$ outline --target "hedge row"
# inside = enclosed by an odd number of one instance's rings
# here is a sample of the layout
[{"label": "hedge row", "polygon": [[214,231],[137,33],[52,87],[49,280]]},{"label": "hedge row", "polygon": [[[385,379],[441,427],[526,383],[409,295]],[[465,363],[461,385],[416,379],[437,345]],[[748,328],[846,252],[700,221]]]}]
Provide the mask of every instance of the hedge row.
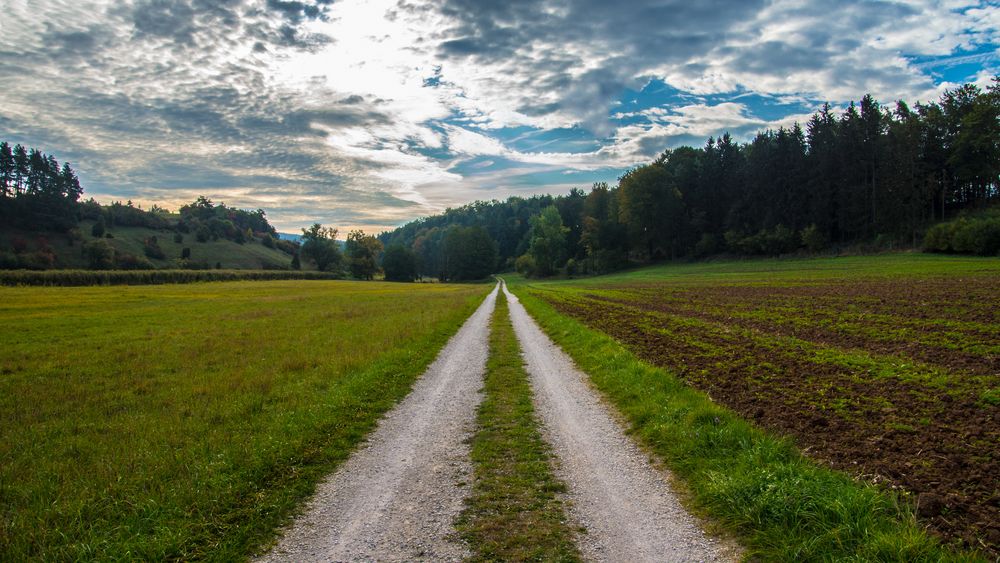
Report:
[{"label": "hedge row", "polygon": [[1000,208],[995,208],[975,216],[961,217],[951,221],[935,225],[929,229],[924,239],[924,245],[925,251],[973,254],[984,256],[995,256],[1000,255]]},{"label": "hedge row", "polygon": [[139,285],[189,283],[214,281],[269,280],[292,280],[296,279],[319,280],[337,279],[339,276],[330,273],[306,271],[238,270],[56,270],[37,271],[20,270],[0,271],[0,285],[13,286],[79,286],[102,285]]}]

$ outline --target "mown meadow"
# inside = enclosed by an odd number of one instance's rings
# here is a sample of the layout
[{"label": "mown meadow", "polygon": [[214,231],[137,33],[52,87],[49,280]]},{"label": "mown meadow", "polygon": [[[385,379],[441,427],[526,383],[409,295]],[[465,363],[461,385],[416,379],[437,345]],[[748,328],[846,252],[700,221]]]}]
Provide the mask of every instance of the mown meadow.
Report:
[{"label": "mown meadow", "polygon": [[[686,478],[696,504],[742,535],[751,551],[767,558],[860,557],[933,560],[945,556],[918,532],[925,527],[946,543],[993,556],[1000,550],[1000,445],[1000,260],[907,254],[881,256],[704,263],[655,267],[596,278],[515,284],[527,307],[584,368],[634,424],[638,434]],[[841,481],[829,467],[854,480]]]},{"label": "mown meadow", "polygon": [[184,285],[71,288],[0,287],[0,549],[0,560],[86,560],[241,559],[263,547],[318,481],[346,457],[383,412],[406,394],[411,384],[486,294],[488,285],[398,284],[333,281],[206,282]]}]

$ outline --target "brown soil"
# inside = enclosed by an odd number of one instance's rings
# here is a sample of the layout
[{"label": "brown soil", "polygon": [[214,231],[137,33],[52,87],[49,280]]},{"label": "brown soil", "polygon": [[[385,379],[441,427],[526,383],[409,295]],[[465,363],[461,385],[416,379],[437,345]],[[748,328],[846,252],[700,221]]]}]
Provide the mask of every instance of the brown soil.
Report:
[{"label": "brown soil", "polygon": [[[995,356],[889,338],[867,338],[829,326],[810,326],[811,315],[827,310],[858,310],[862,314],[903,316],[931,342],[937,339],[935,320],[959,320],[986,325],[961,336],[962,340],[989,348],[996,340],[982,340],[997,328],[996,311],[976,311],[970,300],[950,299],[955,287],[948,282],[922,283],[914,287],[868,282],[851,285],[790,287],[626,288],[624,294],[579,296],[543,294],[557,309],[613,336],[645,360],[674,370],[689,383],[759,425],[791,436],[808,455],[865,479],[912,493],[920,520],[945,538],[1000,555],[1000,407],[982,401],[982,392],[1000,385],[1000,364]],[[875,361],[899,364],[901,358],[923,362],[944,372],[944,382],[897,376],[879,376],[848,361],[831,360],[827,352],[840,353],[853,349],[865,349]],[[980,309],[991,309],[986,303],[1000,303],[1000,288],[980,284],[971,289]],[[763,320],[748,313],[777,307],[797,323]],[[908,299],[929,305],[924,309],[904,305]]]}]

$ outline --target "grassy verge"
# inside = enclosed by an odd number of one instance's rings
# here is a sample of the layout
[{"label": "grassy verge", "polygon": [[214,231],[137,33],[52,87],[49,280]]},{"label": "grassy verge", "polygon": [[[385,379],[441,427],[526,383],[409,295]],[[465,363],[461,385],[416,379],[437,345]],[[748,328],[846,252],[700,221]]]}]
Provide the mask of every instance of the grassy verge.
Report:
[{"label": "grassy verge", "polygon": [[474,561],[578,561],[580,556],[573,543],[573,532],[567,524],[561,501],[557,495],[565,486],[552,475],[549,449],[540,436],[533,408],[531,390],[510,321],[505,298],[501,291],[492,322],[489,359],[485,383],[486,396],[478,412],[479,430],[472,443],[472,457],[475,467],[473,493],[459,521],[458,529],[475,551]]},{"label": "grassy verge", "polygon": [[544,329],[591,377],[593,382],[629,420],[638,439],[659,455],[685,483],[697,508],[737,534],[748,549],[748,556],[771,560],[854,560],[911,561],[976,560],[974,555],[952,553],[918,526],[909,507],[891,493],[850,479],[847,475],[824,468],[802,456],[790,442],[760,431],[697,391],[686,386],[671,373],[642,362],[612,339],[560,314],[524,286],[517,288],[522,303]]},{"label": "grassy verge", "polygon": [[0,288],[0,457],[0,561],[49,560],[240,560],[265,544],[320,479],[346,458],[383,412],[397,402],[489,290],[484,286],[282,281],[150,286],[63,288]]}]

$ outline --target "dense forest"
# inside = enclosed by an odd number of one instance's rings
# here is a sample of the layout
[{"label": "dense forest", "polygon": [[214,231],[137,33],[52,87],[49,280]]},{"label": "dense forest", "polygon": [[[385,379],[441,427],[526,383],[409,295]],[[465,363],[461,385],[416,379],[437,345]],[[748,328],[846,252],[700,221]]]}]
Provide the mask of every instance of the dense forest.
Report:
[{"label": "dense forest", "polygon": [[28,149],[19,144],[13,147],[5,141],[0,143],[0,217],[6,225],[15,224],[21,226],[50,230],[65,231],[75,226],[78,221],[78,202],[83,191],[76,174],[68,162],[61,166],[54,157],[33,148]]},{"label": "dense forest", "polygon": [[[869,95],[838,113],[827,104],[804,125],[759,132],[749,143],[736,143],[728,134],[708,140],[702,148],[684,147],[666,150],[652,162],[627,171],[614,186],[595,184],[588,193],[578,188],[563,196],[512,197],[505,201],[477,202],[408,224],[379,237],[386,246],[400,246],[411,251],[421,275],[454,278],[455,230],[482,230],[494,243],[499,267],[541,276],[558,272],[604,272],[633,264],[680,257],[702,257],[720,253],[744,255],[772,255],[858,244],[917,246],[930,225],[970,210],[983,209],[1000,199],[1000,79],[984,91],[972,84],[945,92],[939,102],[909,106],[902,100],[887,108]],[[979,219],[980,236],[1000,236],[1000,225],[995,220]],[[979,245],[979,253],[996,254],[992,245]],[[954,249],[944,243],[936,243],[934,250]]]}]

